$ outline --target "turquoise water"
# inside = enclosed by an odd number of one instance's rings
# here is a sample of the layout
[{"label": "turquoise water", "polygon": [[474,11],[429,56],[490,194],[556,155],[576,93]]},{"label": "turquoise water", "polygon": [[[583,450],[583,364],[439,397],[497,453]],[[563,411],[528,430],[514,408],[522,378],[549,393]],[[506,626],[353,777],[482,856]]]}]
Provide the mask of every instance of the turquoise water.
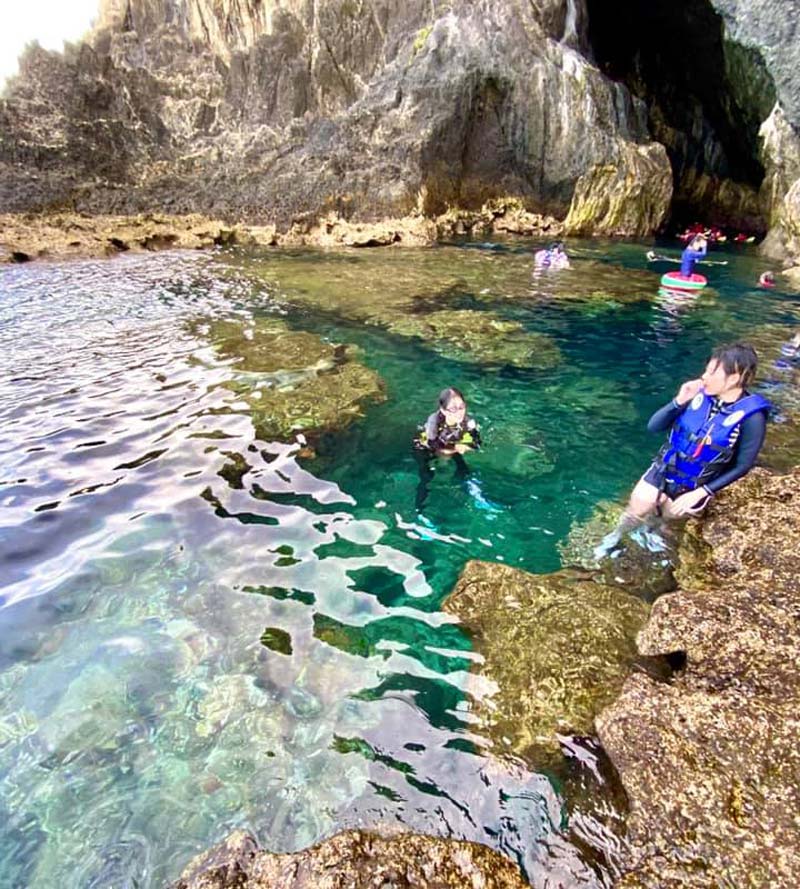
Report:
[{"label": "turquoise water", "polygon": [[[478,658],[466,634],[439,607],[468,558],[495,560],[538,573],[561,567],[560,544],[605,501],[622,499],[659,444],[645,430],[647,416],[701,369],[712,345],[743,335],[756,339],[773,383],[784,379],[769,367],[781,341],[800,324],[800,304],[790,294],[753,289],[765,263],[744,250],[717,254],[730,264],[707,269],[713,287],[690,299],[658,294],[658,270],[646,267],[643,244],[573,243],[574,270],[531,278],[529,243],[463,244],[416,251],[172,254],[0,269],[0,584],[0,886],[160,886],[201,849],[243,825],[272,850],[296,850],[347,826],[397,827],[486,842],[518,859],[536,885],[556,876],[567,885],[608,885],[611,872],[596,853],[613,851],[605,793],[595,778],[591,747],[583,751],[588,768],[562,772],[497,755],[469,713]],[[274,321],[332,342],[356,344],[360,362],[380,374],[386,393],[344,430],[313,441],[313,452],[259,438],[240,386],[254,383],[214,338],[216,321],[247,332]],[[460,481],[444,460],[437,466],[422,510],[414,507],[419,473],[408,442],[446,384],[460,387],[482,428],[486,448],[468,458],[470,478]],[[441,311],[478,313],[498,330],[475,346],[468,330],[452,340],[414,337],[406,319]],[[506,365],[498,351],[529,333],[539,337],[533,357]],[[765,449],[765,462],[784,463],[797,457],[794,439],[783,434]],[[772,394],[792,408],[795,390],[786,384]],[[570,808],[569,781],[581,789],[579,808]]]}]

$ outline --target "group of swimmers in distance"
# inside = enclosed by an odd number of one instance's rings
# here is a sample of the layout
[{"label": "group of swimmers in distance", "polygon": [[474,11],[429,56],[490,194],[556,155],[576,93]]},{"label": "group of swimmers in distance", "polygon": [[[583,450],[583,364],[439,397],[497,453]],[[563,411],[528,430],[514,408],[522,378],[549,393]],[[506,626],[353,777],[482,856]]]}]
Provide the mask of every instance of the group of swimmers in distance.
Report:
[{"label": "group of swimmers in distance", "polygon": [[[746,475],[755,463],[764,441],[770,402],[760,394],[749,392],[757,371],[757,355],[751,344],[739,342],[714,349],[700,377],[683,382],[673,398],[653,414],[647,425],[648,432],[667,433],[667,441],[635,486],[617,527],[607,535],[593,553],[598,560],[612,554],[624,535],[645,523],[652,516],[675,519],[698,515],[719,491]],[[481,447],[479,425],[469,416],[466,399],[458,389],[450,387],[441,391],[436,412],[430,415],[414,441],[420,469],[420,483],[417,495],[417,511],[423,507],[432,471],[431,461],[437,457],[451,457],[456,463],[456,477],[462,479],[469,477],[464,454]],[[690,275],[696,258],[705,255],[706,244],[702,234],[687,246]],[[561,243],[535,254],[549,254],[548,264],[566,257]],[[788,345],[800,351],[800,332]]]}]

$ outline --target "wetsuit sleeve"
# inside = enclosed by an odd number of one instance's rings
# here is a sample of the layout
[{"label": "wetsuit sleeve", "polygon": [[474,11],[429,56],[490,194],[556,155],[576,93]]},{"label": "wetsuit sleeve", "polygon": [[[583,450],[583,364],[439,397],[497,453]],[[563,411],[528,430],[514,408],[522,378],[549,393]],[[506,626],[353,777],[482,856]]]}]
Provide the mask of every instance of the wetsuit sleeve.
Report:
[{"label": "wetsuit sleeve", "polygon": [[473,418],[468,418],[467,431],[471,437],[471,441],[468,446],[475,450],[480,449],[482,443],[480,430]]},{"label": "wetsuit sleeve", "polygon": [[746,418],[742,423],[733,464],[725,471],[704,485],[706,489],[712,493],[716,493],[733,482],[744,476],[754,465],[765,438],[767,417],[765,411],[760,411]]},{"label": "wetsuit sleeve", "polygon": [[435,412],[429,416],[425,424],[426,444],[430,449],[435,449],[441,445],[437,438],[438,428],[438,412]]},{"label": "wetsuit sleeve", "polygon": [[674,399],[666,405],[655,412],[648,421],[647,428],[649,432],[656,433],[665,431],[669,429],[684,410],[688,404],[680,406]]}]

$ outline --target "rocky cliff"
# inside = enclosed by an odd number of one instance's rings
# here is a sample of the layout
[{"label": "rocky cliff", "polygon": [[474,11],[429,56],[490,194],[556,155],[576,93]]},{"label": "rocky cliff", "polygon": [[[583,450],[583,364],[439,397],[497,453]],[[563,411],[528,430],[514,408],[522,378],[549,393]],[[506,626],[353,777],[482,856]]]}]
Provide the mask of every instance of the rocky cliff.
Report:
[{"label": "rocky cliff", "polygon": [[800,109],[799,43],[794,37],[800,2],[726,0],[652,0],[476,0],[455,4],[447,0],[121,0],[102,0],[96,26],[86,40],[61,54],[30,48],[0,103],[0,211],[79,210],[90,214],[191,213],[288,227],[299,218],[316,219],[326,213],[366,221],[421,212],[429,217],[453,207],[476,209],[492,198],[516,198],[527,210],[557,215],[571,232],[645,235],[662,225],[667,215],[773,232],[766,246],[773,256],[799,255],[794,200],[785,200],[798,176]]},{"label": "rocky cliff", "polygon": [[644,234],[661,224],[672,192],[665,150],[648,138],[646,106],[588,62],[583,2],[555,0],[534,4],[517,0],[478,0],[460,5],[436,0],[249,0],[103,0],[97,25],[87,41],[60,54],[30,49],[0,106],[0,206],[9,211],[56,208],[98,213],[189,212],[287,224],[301,214],[316,216],[333,209],[343,216],[370,219],[420,210],[429,216],[452,206],[473,208],[496,196],[518,196],[528,209],[566,215],[579,181],[582,206],[592,205],[596,169],[615,169],[621,190],[616,201],[580,215],[575,228]]}]

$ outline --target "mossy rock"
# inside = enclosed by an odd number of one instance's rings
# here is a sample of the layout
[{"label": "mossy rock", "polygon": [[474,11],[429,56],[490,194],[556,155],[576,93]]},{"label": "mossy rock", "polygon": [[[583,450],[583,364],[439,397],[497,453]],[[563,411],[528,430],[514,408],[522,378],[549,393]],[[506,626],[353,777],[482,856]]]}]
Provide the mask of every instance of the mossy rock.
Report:
[{"label": "mossy rock", "polygon": [[494,313],[464,309],[454,309],[407,316],[389,323],[389,330],[400,335],[420,337],[445,357],[491,365],[509,365],[520,367],[543,369],[554,367],[561,362],[562,356],[556,344],[546,335],[528,331],[518,322],[506,320]]},{"label": "mossy rock", "polygon": [[[254,321],[217,321],[194,325],[195,330],[210,339],[220,357],[231,360],[236,376],[225,384],[249,407],[259,438],[266,440],[291,440],[300,432],[311,434],[341,430],[362,415],[365,404],[385,399],[383,382],[377,373],[357,362],[359,351],[355,346],[328,343],[310,332],[290,330],[282,319],[267,318]],[[236,479],[243,467],[233,465],[222,470]]]},{"label": "mossy rock", "polygon": [[415,887],[482,887],[486,889],[524,889],[528,885],[521,875],[517,864],[487,846],[476,843],[407,833],[387,837],[364,831],[353,830],[339,833],[307,849],[290,854],[261,851],[252,837],[240,830],[190,862],[180,879],[171,885],[171,889],[205,889],[211,887],[249,889],[276,887],[287,889],[371,889],[378,887],[408,889]]},{"label": "mossy rock", "polygon": [[319,370],[332,368],[341,360],[343,347],[327,343],[317,336],[308,332],[291,330],[282,319],[267,318],[251,321],[213,321],[208,324],[207,335],[220,357],[232,359],[237,371],[260,373],[273,373],[314,369]]},{"label": "mossy rock", "polygon": [[674,590],[677,585],[674,575],[674,566],[677,561],[677,540],[672,535],[676,529],[658,529],[658,539],[664,543],[665,549],[654,551],[648,549],[645,538],[639,533],[643,530],[653,540],[654,531],[646,526],[623,536],[613,555],[597,560],[594,551],[605,535],[615,528],[624,508],[620,502],[600,501],[587,521],[574,523],[566,539],[558,545],[563,564],[593,570],[604,584],[623,586],[629,593],[651,602],[660,595]]},{"label": "mossy rock", "polygon": [[479,672],[498,687],[492,697],[477,697],[475,711],[494,741],[535,763],[559,750],[558,734],[592,734],[594,717],[617,696],[636,653],[634,638],[647,619],[648,605],[616,588],[593,582],[588,573],[571,571],[537,575],[499,564],[470,560],[442,609],[457,616],[473,636],[475,648],[485,658]]},{"label": "mossy rock", "polygon": [[362,416],[365,404],[385,400],[383,382],[377,373],[359,364],[345,363],[331,372],[307,377],[290,387],[254,389],[242,395],[251,410],[258,437],[264,440],[284,440],[294,438],[298,432],[317,434],[326,431],[339,431]]}]

